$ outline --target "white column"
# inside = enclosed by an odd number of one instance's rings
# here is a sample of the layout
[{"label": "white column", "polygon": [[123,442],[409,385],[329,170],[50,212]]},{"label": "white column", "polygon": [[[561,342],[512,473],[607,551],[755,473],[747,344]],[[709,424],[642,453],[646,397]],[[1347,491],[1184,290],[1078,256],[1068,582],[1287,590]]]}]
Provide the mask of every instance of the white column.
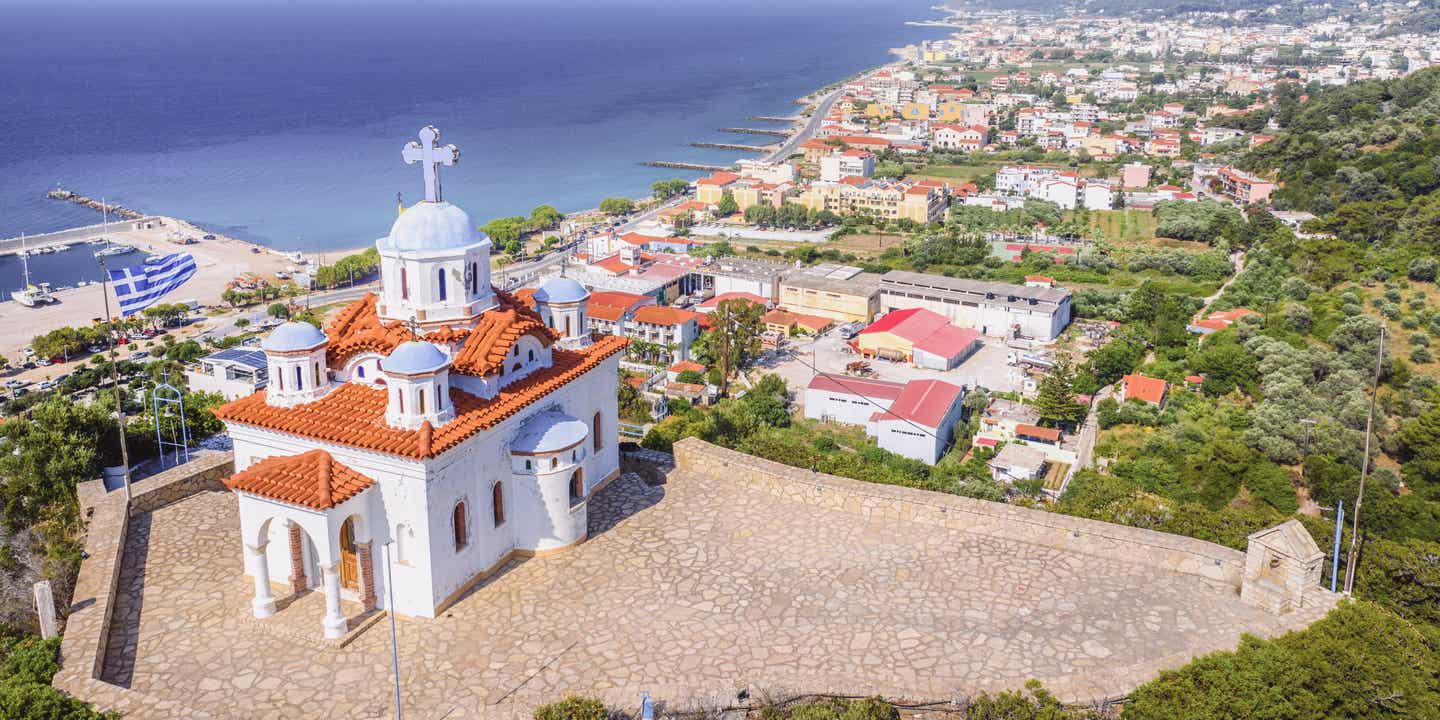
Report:
[{"label": "white column", "polygon": [[340,581],[337,564],[321,565],[326,598],[326,613],[322,622],[324,630],[324,638],[331,639],[343,637],[347,630],[347,623],[341,611]]},{"label": "white column", "polygon": [[254,597],[252,601],[253,614],[255,618],[265,618],[274,614],[276,609],[274,598],[271,592],[266,548],[267,542],[256,546],[245,544],[246,554],[251,566],[251,572],[254,583]]}]

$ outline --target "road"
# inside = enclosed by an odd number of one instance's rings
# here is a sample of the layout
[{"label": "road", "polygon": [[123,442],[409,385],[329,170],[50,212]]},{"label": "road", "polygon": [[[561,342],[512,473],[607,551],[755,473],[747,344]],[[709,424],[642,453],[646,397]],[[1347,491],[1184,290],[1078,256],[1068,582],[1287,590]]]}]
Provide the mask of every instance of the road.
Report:
[{"label": "road", "polygon": [[816,132],[834,104],[843,95],[843,87],[835,90],[823,97],[815,107],[802,129],[780,145],[781,146],[763,159],[767,162],[781,162],[797,151],[800,145],[811,138]]}]

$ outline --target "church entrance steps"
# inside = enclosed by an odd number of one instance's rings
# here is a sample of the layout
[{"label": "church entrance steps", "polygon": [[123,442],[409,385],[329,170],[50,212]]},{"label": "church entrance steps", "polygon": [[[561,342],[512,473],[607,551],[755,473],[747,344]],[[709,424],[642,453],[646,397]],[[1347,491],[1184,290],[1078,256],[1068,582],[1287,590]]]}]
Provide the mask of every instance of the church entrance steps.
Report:
[{"label": "church entrance steps", "polygon": [[[341,609],[346,618],[348,630],[339,638],[326,639],[315,630],[325,615],[325,599],[323,591],[308,590],[297,595],[282,597],[277,593],[275,615],[257,620],[247,608],[236,608],[236,616],[246,630],[265,634],[319,651],[336,650],[346,647],[385,616],[385,611],[378,609],[365,612],[360,603],[342,600]],[[235,592],[244,594],[252,584],[242,576],[235,587]]]}]

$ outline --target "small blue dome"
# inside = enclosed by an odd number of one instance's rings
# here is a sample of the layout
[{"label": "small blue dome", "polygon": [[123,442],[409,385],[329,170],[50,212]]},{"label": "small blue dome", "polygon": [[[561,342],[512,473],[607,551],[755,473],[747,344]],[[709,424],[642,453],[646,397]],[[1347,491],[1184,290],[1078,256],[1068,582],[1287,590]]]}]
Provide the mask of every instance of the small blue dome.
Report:
[{"label": "small blue dome", "polygon": [[381,241],[382,249],[405,251],[429,251],[465,248],[488,240],[487,236],[478,229],[467,213],[458,207],[447,202],[419,202],[404,211],[393,224],[388,237]]},{"label": "small blue dome", "polygon": [[559,410],[546,410],[528,419],[522,426],[518,435],[510,446],[510,451],[525,454],[540,454],[559,451],[573,446],[583,441],[589,435],[589,428],[585,423],[570,416]]},{"label": "small blue dome", "polygon": [[570,303],[584,301],[589,297],[589,293],[581,284],[570,278],[557,277],[548,280],[539,287],[533,295],[534,300],[538,303]]},{"label": "small blue dome", "polygon": [[432,343],[420,341],[408,341],[401,344],[383,360],[382,369],[387,373],[406,375],[414,375],[432,373],[448,365],[450,360],[441,350]]},{"label": "small blue dome", "polygon": [[307,322],[291,321],[278,326],[261,341],[261,348],[266,351],[285,352],[307,350],[329,341],[327,336],[315,326]]}]

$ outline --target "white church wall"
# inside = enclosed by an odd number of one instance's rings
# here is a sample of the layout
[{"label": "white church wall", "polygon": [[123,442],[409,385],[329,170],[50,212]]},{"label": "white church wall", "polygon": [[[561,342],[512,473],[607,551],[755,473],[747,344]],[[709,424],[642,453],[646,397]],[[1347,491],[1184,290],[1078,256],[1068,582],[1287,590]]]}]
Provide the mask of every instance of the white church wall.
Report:
[{"label": "white church wall", "polygon": [[[369,517],[379,607],[388,607],[383,575],[384,544],[392,539],[395,526],[403,524],[410,530],[405,561],[393,564],[396,608],[402,614],[433,617],[429,553],[426,549],[429,530],[424,509],[426,472],[424,463],[392,455],[362,450],[239,425],[230,425],[237,473],[267,457],[295,455],[315,449],[325,449],[337,461],[375,480],[380,491],[378,502],[365,510]],[[278,523],[272,523],[269,563],[272,582],[289,575],[288,537],[275,535]],[[333,529],[325,528],[326,536],[318,535],[322,530],[305,527],[306,533],[323,558],[338,538],[340,517]],[[311,587],[318,587],[318,572],[307,562]],[[274,501],[263,500],[277,507],[294,508]],[[242,530],[245,527],[242,504]]]}]

